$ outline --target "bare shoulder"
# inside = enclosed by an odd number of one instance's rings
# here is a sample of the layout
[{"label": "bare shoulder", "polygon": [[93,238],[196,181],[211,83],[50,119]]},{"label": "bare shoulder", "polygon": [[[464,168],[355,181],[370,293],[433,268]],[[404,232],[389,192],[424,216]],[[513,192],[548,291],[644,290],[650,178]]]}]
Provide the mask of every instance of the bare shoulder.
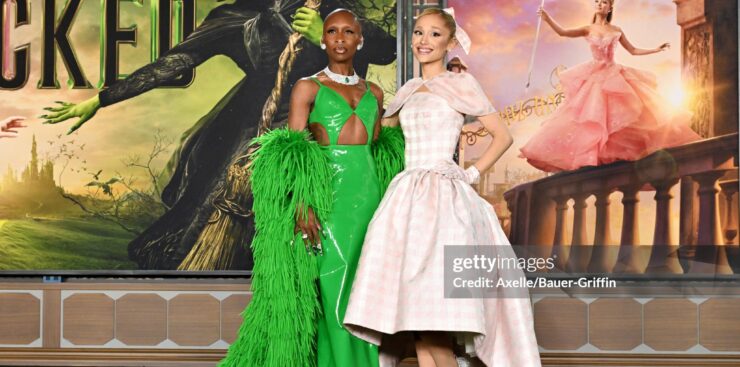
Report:
[{"label": "bare shoulder", "polygon": [[588,24],[578,28],[581,30],[586,33],[584,34],[587,36],[591,34],[593,30],[592,24]]},{"label": "bare shoulder", "polygon": [[298,98],[308,100],[313,100],[317,93],[319,88],[318,84],[312,81],[310,77],[306,77],[298,80],[293,87],[291,93],[294,98]]},{"label": "bare shoulder", "polygon": [[312,77],[305,77],[300,79],[294,84],[293,91],[297,90],[305,92],[310,91],[317,91],[319,87],[317,83],[312,80]]}]

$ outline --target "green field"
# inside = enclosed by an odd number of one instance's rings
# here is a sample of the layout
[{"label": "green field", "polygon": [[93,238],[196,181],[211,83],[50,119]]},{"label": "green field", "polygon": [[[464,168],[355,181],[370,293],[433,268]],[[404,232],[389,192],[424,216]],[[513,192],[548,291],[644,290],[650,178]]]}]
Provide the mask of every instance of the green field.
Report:
[{"label": "green field", "polygon": [[135,263],[128,260],[127,244],[134,236],[114,224],[102,221],[89,219],[42,219],[4,220],[0,219],[0,271],[5,270],[128,270],[137,268]]}]

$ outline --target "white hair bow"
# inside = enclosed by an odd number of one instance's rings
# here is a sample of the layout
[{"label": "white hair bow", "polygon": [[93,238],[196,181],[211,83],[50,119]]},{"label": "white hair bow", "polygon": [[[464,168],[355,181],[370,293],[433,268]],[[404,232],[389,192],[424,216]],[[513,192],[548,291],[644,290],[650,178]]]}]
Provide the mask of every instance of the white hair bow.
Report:
[{"label": "white hair bow", "polygon": [[454,12],[454,8],[450,7],[442,9],[452,17],[455,22],[456,26],[456,33],[455,37],[462,48],[466,54],[470,54],[470,49],[472,45],[472,42],[469,36],[456,20]]}]

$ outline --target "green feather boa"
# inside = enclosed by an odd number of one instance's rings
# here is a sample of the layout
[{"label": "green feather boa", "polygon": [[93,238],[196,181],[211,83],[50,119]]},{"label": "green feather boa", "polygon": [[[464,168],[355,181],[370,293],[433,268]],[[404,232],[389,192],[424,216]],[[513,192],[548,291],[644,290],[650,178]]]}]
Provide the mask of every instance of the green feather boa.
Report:
[{"label": "green feather boa", "polygon": [[387,188],[394,176],[404,169],[404,155],[405,143],[402,131],[400,127],[382,127],[378,137],[373,143],[372,148],[372,152],[375,163],[381,189],[381,197]]},{"label": "green feather boa", "polygon": [[299,237],[293,246],[295,214],[299,207],[312,207],[319,220],[326,218],[332,203],[331,183],[332,173],[327,156],[316,142],[311,140],[308,132],[283,129],[274,130],[253,140],[259,147],[252,153],[250,170],[256,233],[251,245],[255,261],[252,279],[253,298],[243,314],[244,320],[237,339],[230,347],[226,358],[220,363],[219,367],[255,367],[316,366],[316,350],[317,320],[320,314],[317,285],[318,271],[315,257],[308,254]]}]

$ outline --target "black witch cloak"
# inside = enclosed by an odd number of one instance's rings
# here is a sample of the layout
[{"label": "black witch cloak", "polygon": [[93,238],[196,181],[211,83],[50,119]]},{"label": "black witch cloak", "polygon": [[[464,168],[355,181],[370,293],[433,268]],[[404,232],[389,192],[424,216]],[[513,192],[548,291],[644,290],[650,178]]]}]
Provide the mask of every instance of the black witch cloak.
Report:
[{"label": "black witch cloak", "polygon": [[[253,263],[248,248],[253,232],[253,223],[249,214],[251,195],[245,208],[226,204],[223,199],[228,168],[239,156],[243,155],[250,140],[256,136],[263,106],[274,85],[278,69],[278,59],[292,31],[287,20],[303,2],[298,0],[256,1],[244,0],[214,8],[202,23],[183,41],[154,62],[135,71],[125,79],[100,92],[101,106],[106,106],[131,98],[175,79],[183,73],[217,55],[228,56],[246,74],[209,113],[202,117],[179,151],[178,162],[170,180],[162,192],[162,200],[169,208],[163,215],[129,244],[129,255],[142,269],[175,270],[193,246],[215,210],[220,210],[220,214],[237,216],[245,226],[240,252],[244,251],[230,269],[246,270],[251,268]],[[396,38],[371,22],[361,20],[365,46],[355,57],[355,71],[364,78],[370,63],[382,65],[391,63],[396,57]],[[328,63],[324,51],[302,38],[299,45],[302,49],[295,63],[273,120],[273,127],[281,126],[286,120],[291,87],[301,78],[316,73]],[[335,8],[349,7],[340,0],[324,0],[318,12],[324,17]]]}]

